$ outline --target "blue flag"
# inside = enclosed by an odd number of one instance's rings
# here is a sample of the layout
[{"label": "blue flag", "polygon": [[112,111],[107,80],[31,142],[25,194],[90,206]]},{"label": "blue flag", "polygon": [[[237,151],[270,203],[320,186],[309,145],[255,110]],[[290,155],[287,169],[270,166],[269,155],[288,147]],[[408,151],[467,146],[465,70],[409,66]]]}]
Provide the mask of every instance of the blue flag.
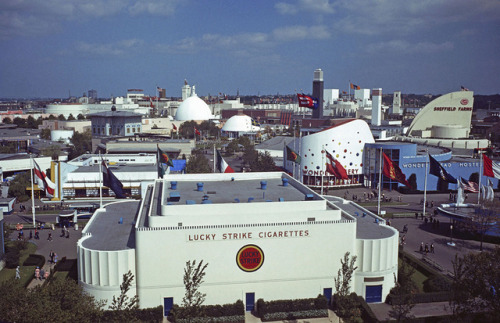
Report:
[{"label": "blue flag", "polygon": [[103,173],[103,185],[106,186],[112,190],[115,194],[116,198],[126,198],[125,194],[123,191],[123,185],[121,182],[112,172],[107,166],[103,159],[102,164],[103,168],[104,166]]},{"label": "blue flag", "polygon": [[429,154],[430,168],[430,174],[434,175],[442,179],[443,181],[456,184],[457,183],[457,179],[455,178],[446,171],[443,166],[430,155]]}]

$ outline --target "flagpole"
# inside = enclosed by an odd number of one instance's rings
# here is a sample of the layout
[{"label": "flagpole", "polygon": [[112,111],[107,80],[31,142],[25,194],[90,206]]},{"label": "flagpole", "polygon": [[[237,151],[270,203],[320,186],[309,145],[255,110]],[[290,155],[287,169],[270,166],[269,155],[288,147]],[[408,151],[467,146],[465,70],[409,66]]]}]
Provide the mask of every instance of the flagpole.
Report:
[{"label": "flagpole", "polygon": [[382,147],[380,148],[379,161],[379,180],[378,187],[379,185],[378,196],[378,210],[377,214],[380,215],[381,211],[381,196],[382,178]]},{"label": "flagpole", "polygon": [[[298,173],[299,181],[301,184],[303,179],[302,172],[301,161],[299,164],[299,171]],[[301,147],[302,132],[300,130],[299,132],[299,145],[298,149],[300,156],[302,156]],[[302,159],[301,160],[302,162]]]},{"label": "flagpole", "polygon": [[214,143],[213,150],[213,171],[215,174],[216,170],[216,148]]},{"label": "flagpole", "polygon": [[34,228],[36,228],[35,211],[34,196],[34,192],[33,175],[34,167],[33,158],[31,154],[30,155],[30,165],[31,169],[30,174],[31,172],[31,190],[32,208],[32,212],[33,224]]},{"label": "flagpole", "polygon": [[479,176],[478,191],[478,205],[480,204],[480,200],[481,186],[482,168],[483,158],[483,152],[479,150],[478,150],[480,154]]},{"label": "flagpole", "polygon": [[[294,147],[294,151],[298,151],[296,149],[295,134],[295,130],[293,128],[293,135]],[[292,175],[295,180],[295,175],[296,163],[293,163],[293,168]],[[286,146],[286,141],[284,141],[284,145]],[[286,156],[285,160],[287,160],[287,157],[289,156]],[[285,151],[286,153],[286,148]]]},{"label": "flagpole", "polygon": [[428,164],[427,160],[429,159],[428,149],[427,152],[425,163],[425,169],[424,186],[424,195],[423,212],[423,216],[426,216],[426,196],[427,182]]},{"label": "flagpole", "polygon": [[102,168],[102,164],[103,160],[101,155],[99,154],[101,161],[99,164],[99,182],[100,200],[100,208],[102,208],[103,207],[102,194],[103,179]]},{"label": "flagpole", "polygon": [[323,182],[324,166],[324,156],[325,152],[324,150],[324,146],[322,146],[321,157],[322,155],[322,160],[321,177],[321,195],[323,195]]}]

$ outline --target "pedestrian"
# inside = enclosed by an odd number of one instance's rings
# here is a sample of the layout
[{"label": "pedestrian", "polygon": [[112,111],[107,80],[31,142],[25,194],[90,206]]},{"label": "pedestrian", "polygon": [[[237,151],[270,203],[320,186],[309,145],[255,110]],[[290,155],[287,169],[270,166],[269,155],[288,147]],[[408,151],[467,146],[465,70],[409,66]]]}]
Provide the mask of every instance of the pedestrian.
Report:
[{"label": "pedestrian", "polygon": [[403,233],[407,233],[408,231],[408,226],[406,223],[403,228]]},{"label": "pedestrian", "polygon": [[60,237],[64,237],[65,235],[65,228],[64,226],[61,230],[61,234]]},{"label": "pedestrian", "polygon": [[431,253],[434,253],[434,247],[433,243],[431,243],[430,248]]},{"label": "pedestrian", "polygon": [[39,238],[39,232],[36,228],[35,230],[35,239],[38,240]]},{"label": "pedestrian", "polygon": [[52,237],[52,233],[51,234],[49,231],[48,236],[47,240],[49,241],[52,241],[53,240]]},{"label": "pedestrian", "polygon": [[58,256],[55,252],[54,255],[54,259],[53,263],[56,264],[58,260]]},{"label": "pedestrian", "polygon": [[434,207],[434,201],[431,201],[431,207]]},{"label": "pedestrian", "polygon": [[31,229],[30,231],[29,240],[32,240],[33,236],[33,233]]},{"label": "pedestrian", "polygon": [[20,266],[17,266],[16,270],[16,274],[15,279],[19,279],[21,278],[20,275]]},{"label": "pedestrian", "polygon": [[418,219],[418,212],[415,212],[415,219]]},{"label": "pedestrian", "polygon": [[38,280],[40,277],[40,271],[39,267],[36,267],[35,272],[35,278]]},{"label": "pedestrian", "polygon": [[420,252],[422,253],[424,250],[424,244],[422,241],[420,247]]},{"label": "pedestrian", "polygon": [[425,245],[425,253],[427,254],[429,251],[429,246],[427,242]]},{"label": "pedestrian", "polygon": [[49,270],[47,270],[46,272],[45,270],[44,279],[48,279],[49,277]]},{"label": "pedestrian", "polygon": [[55,254],[52,249],[49,254],[50,262],[50,263],[54,263],[54,258]]},{"label": "pedestrian", "polygon": [[45,275],[45,270],[42,268],[40,271],[40,280],[44,280],[43,279]]}]

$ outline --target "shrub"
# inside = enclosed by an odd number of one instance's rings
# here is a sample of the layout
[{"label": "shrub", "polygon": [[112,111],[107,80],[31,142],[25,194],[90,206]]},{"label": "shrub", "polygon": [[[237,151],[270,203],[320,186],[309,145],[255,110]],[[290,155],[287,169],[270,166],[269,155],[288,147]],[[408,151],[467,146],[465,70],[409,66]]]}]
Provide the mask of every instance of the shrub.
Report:
[{"label": "shrub", "polygon": [[451,284],[449,280],[440,275],[433,275],[427,279],[424,283],[423,288],[424,286],[424,292],[433,292],[446,291],[450,290],[451,286]]},{"label": "shrub", "polygon": [[201,317],[185,319],[184,316],[184,308],[183,308],[175,304],[170,312],[169,321],[180,323],[195,322],[203,323],[208,322],[243,322],[246,320],[244,319],[245,311],[243,301],[239,300],[232,304],[216,305],[211,305],[201,306]]},{"label": "shrub", "polygon": [[6,251],[5,256],[6,268],[11,268],[9,269],[15,268],[19,265],[20,251],[16,248],[10,248]]},{"label": "shrub", "polygon": [[43,267],[43,266],[45,263],[45,257],[42,255],[34,254],[30,254],[28,258],[24,261],[23,266],[34,266]]},{"label": "shrub", "polygon": [[[284,317],[289,320],[307,317],[312,317],[306,315],[320,315],[315,317],[325,317],[324,310],[328,309],[326,298],[322,295],[318,295],[317,298],[271,301],[267,302],[262,299],[258,299],[256,306],[256,315],[260,317],[264,320],[272,320],[276,317]],[[283,313],[279,314],[274,315],[274,313]],[[329,314],[326,310],[326,316]],[[310,313],[304,313],[306,312],[312,312]]]}]

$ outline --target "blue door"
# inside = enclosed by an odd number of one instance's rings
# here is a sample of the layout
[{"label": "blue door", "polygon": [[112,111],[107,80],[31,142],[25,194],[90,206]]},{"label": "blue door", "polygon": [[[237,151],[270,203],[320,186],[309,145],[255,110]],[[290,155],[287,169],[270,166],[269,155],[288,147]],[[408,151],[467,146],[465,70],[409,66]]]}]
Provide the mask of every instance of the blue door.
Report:
[{"label": "blue door", "polygon": [[164,316],[168,316],[173,306],[173,297],[165,297],[164,300]]},{"label": "blue door", "polygon": [[367,303],[371,303],[382,302],[382,285],[377,285],[375,286],[366,286],[366,301]]},{"label": "blue door", "polygon": [[324,294],[323,294],[327,300],[327,301],[329,305],[331,300],[332,294],[332,288],[324,288]]},{"label": "blue door", "polygon": [[256,293],[246,293],[246,311],[250,311],[250,312],[254,310],[255,294]]}]

